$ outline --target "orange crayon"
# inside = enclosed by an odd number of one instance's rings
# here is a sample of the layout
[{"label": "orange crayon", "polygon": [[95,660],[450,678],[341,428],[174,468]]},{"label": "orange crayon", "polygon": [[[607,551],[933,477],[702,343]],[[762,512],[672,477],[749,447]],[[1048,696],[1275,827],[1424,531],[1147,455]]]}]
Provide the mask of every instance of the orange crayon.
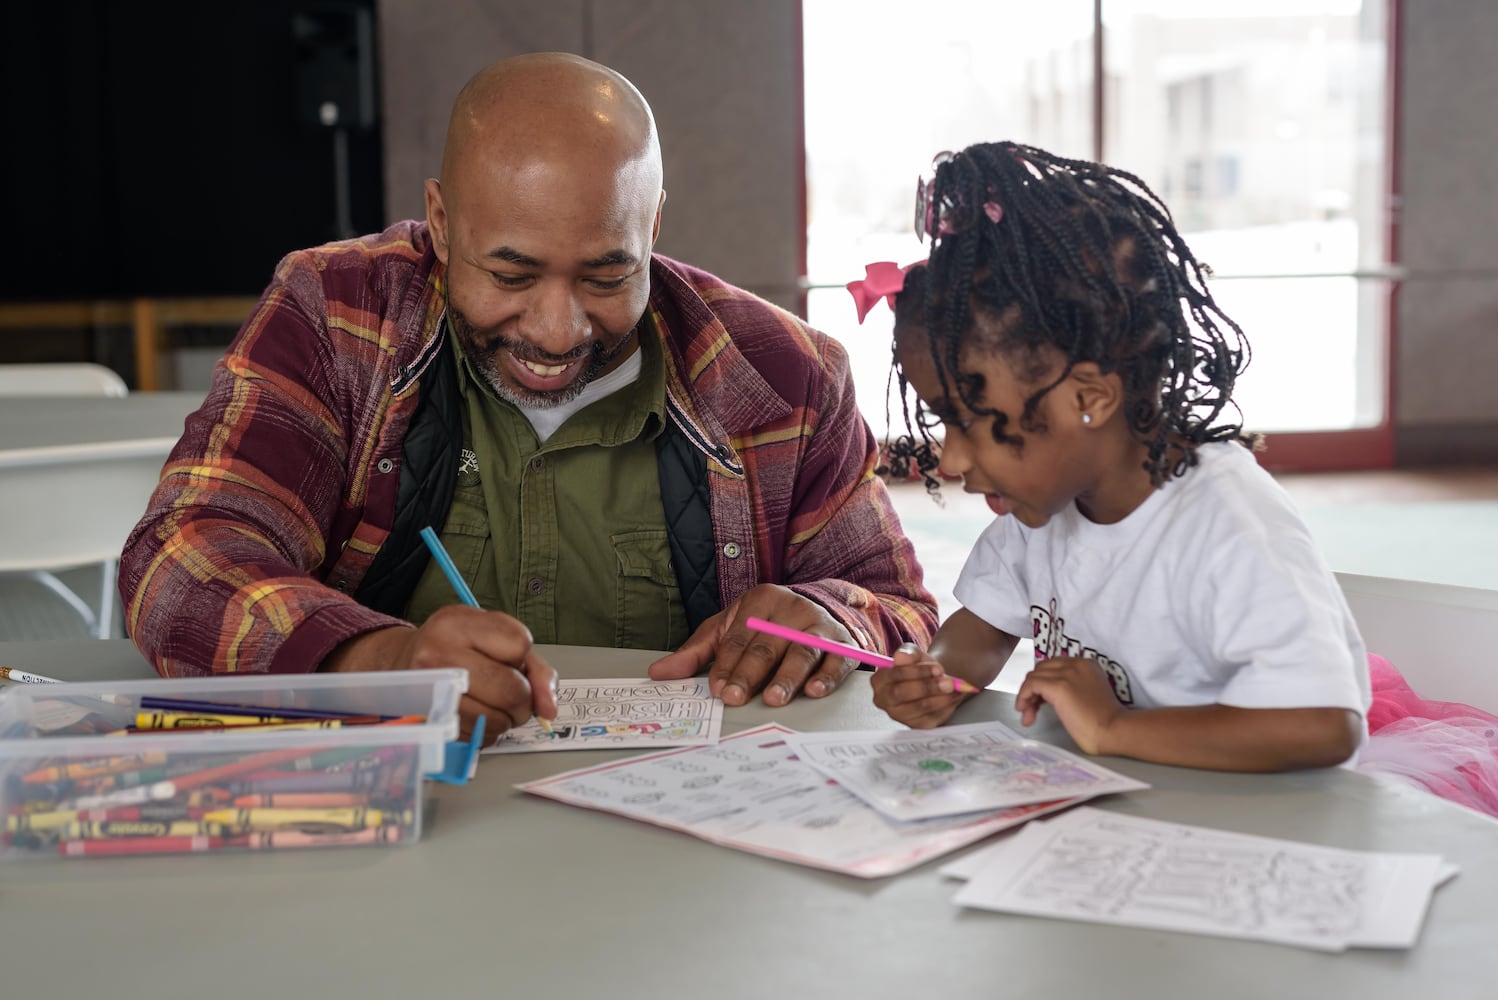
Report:
[{"label": "orange crayon", "polygon": [[397,843],[401,837],[401,827],[390,825],[343,833],[309,833],[298,831],[286,831],[255,833],[230,839],[232,845],[257,849],[303,847],[330,847],[377,843]]}]

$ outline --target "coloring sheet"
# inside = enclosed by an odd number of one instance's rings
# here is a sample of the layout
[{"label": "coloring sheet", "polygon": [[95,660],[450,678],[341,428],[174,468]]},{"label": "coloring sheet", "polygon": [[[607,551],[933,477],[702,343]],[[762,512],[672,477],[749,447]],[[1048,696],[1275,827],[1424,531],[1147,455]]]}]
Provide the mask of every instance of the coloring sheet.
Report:
[{"label": "coloring sheet", "polygon": [[589,749],[608,749],[713,744],[718,742],[724,704],[711,696],[706,675],[682,680],[660,681],[638,678],[604,679],[560,679],[557,689],[558,715],[553,724],[554,735],[548,735],[534,718],[500,737],[495,743],[482,751],[487,754]]},{"label": "coloring sheet", "polygon": [[979,815],[904,823],[890,821],[795,757],[786,742],[795,731],[771,723],[725,738],[715,746],[690,748],[645,755],[518,785],[522,790],[570,804],[618,814],[696,836],[710,842],[782,860],[866,878],[892,875],[1034,817],[1073,805],[1075,800],[1038,803]]},{"label": "coloring sheet", "polygon": [[1060,798],[1085,799],[1104,794],[1148,788],[1147,784],[1117,773],[1057,747],[1024,738],[999,722],[986,722],[924,730],[802,733],[788,738],[795,752],[805,761],[893,820],[911,820],[997,809]]},{"label": "coloring sheet", "polygon": [[1083,807],[1052,820],[1027,826],[994,850],[982,852],[984,860],[953,900],[960,905],[1016,913],[1276,942],[1336,952],[1350,946],[1409,948],[1417,938],[1433,887],[1450,875],[1439,856],[1350,851],[1151,820]]}]

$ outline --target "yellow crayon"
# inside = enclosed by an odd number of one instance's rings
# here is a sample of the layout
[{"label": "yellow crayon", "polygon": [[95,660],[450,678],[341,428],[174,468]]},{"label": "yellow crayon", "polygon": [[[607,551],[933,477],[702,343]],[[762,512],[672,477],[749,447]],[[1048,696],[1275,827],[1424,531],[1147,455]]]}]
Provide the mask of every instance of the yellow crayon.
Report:
[{"label": "yellow crayon", "polygon": [[139,712],[135,718],[135,728],[145,730],[159,730],[258,726],[275,724],[306,723],[305,728],[338,728],[342,720],[309,720],[270,715],[223,715],[192,713],[154,712]]},{"label": "yellow crayon", "polygon": [[385,814],[382,810],[363,807],[345,807],[341,808],[258,808],[213,810],[204,815],[206,821],[222,824],[234,832],[271,831],[290,829],[318,829],[350,831],[383,825]]},{"label": "yellow crayon", "polygon": [[337,729],[343,726],[343,720],[289,720],[284,722],[268,723],[255,722],[247,724],[220,725],[207,723],[161,728],[139,728],[113,731],[104,735],[110,736],[155,735],[166,733],[236,733],[295,730],[318,730]]},{"label": "yellow crayon", "polygon": [[142,754],[119,756],[96,760],[57,765],[38,769],[25,774],[22,778],[23,783],[44,783],[114,775],[120,772],[159,766],[166,762],[167,754],[162,751]]},{"label": "yellow crayon", "polygon": [[28,832],[33,833],[42,833],[56,830],[66,826],[76,819],[79,811],[70,809],[6,816],[6,831],[10,833]]}]

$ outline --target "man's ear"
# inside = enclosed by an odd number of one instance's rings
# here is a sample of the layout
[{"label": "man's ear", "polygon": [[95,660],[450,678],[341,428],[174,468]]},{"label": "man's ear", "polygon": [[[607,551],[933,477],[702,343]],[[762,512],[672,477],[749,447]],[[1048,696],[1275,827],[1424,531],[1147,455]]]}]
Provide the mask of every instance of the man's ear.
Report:
[{"label": "man's ear", "polygon": [[442,197],[440,181],[429,177],[424,183],[424,196],[427,221],[432,238],[436,256],[445,266],[449,263],[449,244],[448,219]]},{"label": "man's ear", "polygon": [[651,244],[652,250],[657,240],[661,225],[661,221],[663,209],[666,199],[666,193],[663,188],[660,195],[655,215],[652,229]]},{"label": "man's ear", "polygon": [[1095,362],[1079,362],[1073,367],[1066,380],[1067,419],[1085,426],[1100,427],[1108,422],[1125,404],[1125,396],[1122,379],[1117,373],[1104,373]]}]

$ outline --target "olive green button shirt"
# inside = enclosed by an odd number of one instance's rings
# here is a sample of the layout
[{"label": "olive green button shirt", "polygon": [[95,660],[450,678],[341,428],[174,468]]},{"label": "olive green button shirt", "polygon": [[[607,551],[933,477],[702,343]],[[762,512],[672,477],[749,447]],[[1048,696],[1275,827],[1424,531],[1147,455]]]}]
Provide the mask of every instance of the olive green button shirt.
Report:
[{"label": "olive green button shirt", "polygon": [[[464,445],[453,504],[439,536],[482,607],[511,613],[529,628],[535,642],[670,650],[687,638],[686,614],[671,559],[658,478],[655,442],[666,420],[664,349],[657,329],[647,320],[640,330],[641,371],[638,380],[576,411],[542,445],[526,416],[510,402],[500,399],[470,364],[454,338],[463,400]],[[405,617],[418,624],[439,607],[458,602],[452,588],[433,559],[413,592]]]}]

